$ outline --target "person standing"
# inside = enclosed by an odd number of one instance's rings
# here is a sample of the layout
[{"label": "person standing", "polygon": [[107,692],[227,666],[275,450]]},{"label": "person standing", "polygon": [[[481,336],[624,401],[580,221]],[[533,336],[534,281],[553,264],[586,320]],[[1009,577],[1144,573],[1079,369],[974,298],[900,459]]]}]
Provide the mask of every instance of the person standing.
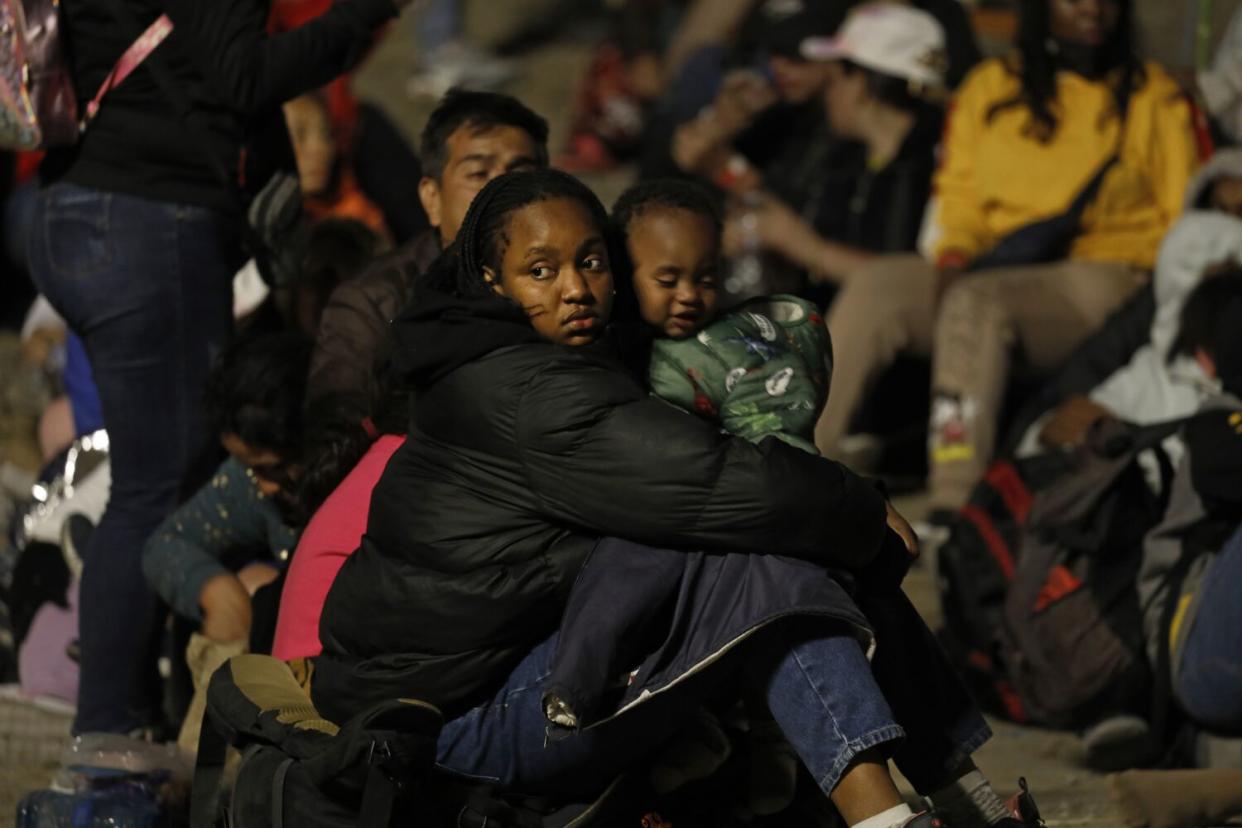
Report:
[{"label": "person standing", "polygon": [[74,731],[131,732],[156,727],[161,719],[155,653],[160,629],[158,601],[141,574],[141,555],[146,538],[176,505],[188,472],[204,465],[214,442],[201,402],[208,369],[231,331],[231,277],[244,260],[244,192],[265,179],[260,158],[246,149],[249,138],[281,115],[281,103],[326,83],[362,56],[375,30],[410,0],[353,0],[337,3],[323,16],[295,30],[271,37],[266,34],[269,2],[255,0],[64,0],[61,10],[67,49],[78,94],[97,89],[144,27],[166,14],[173,30],[140,66],[105,96],[98,113],[75,146],[51,150],[45,160],[30,246],[32,275],[43,292],[84,342],[94,370],[111,445],[112,487],[110,504],[86,549],[80,609],[81,681]]}]

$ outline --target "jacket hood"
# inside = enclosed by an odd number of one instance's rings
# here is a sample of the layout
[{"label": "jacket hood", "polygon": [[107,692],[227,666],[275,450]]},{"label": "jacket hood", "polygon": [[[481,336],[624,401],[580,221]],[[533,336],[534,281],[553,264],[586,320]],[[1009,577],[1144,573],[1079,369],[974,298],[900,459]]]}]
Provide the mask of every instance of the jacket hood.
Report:
[{"label": "jacket hood", "polygon": [[519,344],[544,342],[532,328],[526,316],[517,305],[501,297],[460,298],[421,283],[415,285],[407,308],[393,321],[394,363],[398,374],[408,386],[417,389],[428,387],[458,368],[499,349]]},{"label": "jacket hood", "polygon": [[1185,205],[1186,210],[1204,209],[1207,205],[1201,203],[1211,185],[1220,178],[1226,176],[1242,178],[1242,149],[1223,149],[1218,151],[1203,165],[1187,187]]},{"label": "jacket hood", "polygon": [[1151,332],[1151,341],[1159,354],[1166,356],[1178,333],[1182,309],[1189,295],[1201,280],[1206,269],[1226,261],[1242,262],[1242,220],[1216,211],[1194,210],[1185,214],[1167,234],[1159,252],[1155,271],[1154,286],[1157,309]]}]

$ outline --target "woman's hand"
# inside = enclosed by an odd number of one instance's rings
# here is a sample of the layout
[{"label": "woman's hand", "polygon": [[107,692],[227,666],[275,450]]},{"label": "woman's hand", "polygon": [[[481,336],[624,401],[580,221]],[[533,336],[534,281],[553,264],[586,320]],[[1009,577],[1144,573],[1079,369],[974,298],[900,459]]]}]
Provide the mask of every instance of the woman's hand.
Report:
[{"label": "woman's hand", "polygon": [[906,519],[893,507],[891,503],[887,503],[887,525],[902,541],[911,558],[917,558],[920,553],[919,540],[913,529]]},{"label": "woman's hand", "polygon": [[1039,440],[1042,445],[1049,447],[1081,446],[1085,443],[1090,430],[1098,421],[1115,417],[1112,411],[1085,396],[1079,395],[1068,399],[1055,410],[1040,432]]},{"label": "woman's hand", "polygon": [[203,611],[202,634],[213,641],[230,642],[248,638],[252,619],[251,597],[242,583],[234,574],[225,572],[213,577],[205,583],[200,593],[199,603]]}]

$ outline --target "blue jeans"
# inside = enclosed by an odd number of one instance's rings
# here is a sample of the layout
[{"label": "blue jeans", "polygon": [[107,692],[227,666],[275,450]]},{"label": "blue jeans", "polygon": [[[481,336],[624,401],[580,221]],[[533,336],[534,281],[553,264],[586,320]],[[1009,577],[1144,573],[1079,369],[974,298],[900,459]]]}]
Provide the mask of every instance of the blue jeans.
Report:
[{"label": "blue jeans", "polygon": [[1242,529],[1232,536],[1204,576],[1200,586],[1199,607],[1183,645],[1175,686],[1176,696],[1194,721],[1206,728],[1221,733],[1242,734],[1242,602],[1238,598],[1242,577]]},{"label": "blue jeans", "polygon": [[36,206],[29,248],[33,280],[84,343],[93,370],[110,444],[112,485],[109,504],[84,553],[80,600],[81,674],[75,731],[124,732],[160,721],[160,688],[155,662],[161,626],[159,603],[141,573],[141,553],[147,538],[176,505],[188,471],[205,463],[215,442],[204,412],[203,395],[209,367],[231,331],[231,279],[242,260],[237,222],[211,209],[156,201],[61,183],[43,189]]},{"label": "blue jeans", "polygon": [[950,694],[936,691],[937,682],[961,686],[954,675],[924,676],[908,673],[888,694],[897,698],[921,744],[897,745],[907,732],[893,712],[855,638],[828,634],[823,626],[779,621],[759,632],[699,674],[651,698],[610,722],[560,738],[553,738],[541,707],[544,680],[549,675],[556,644],[555,636],[533,649],[491,701],[446,724],[439,740],[439,766],[455,774],[496,783],[521,792],[590,797],[617,774],[654,751],[675,734],[701,704],[745,686],[761,688],[772,716],[824,794],[830,794],[856,756],[874,747],[896,748],[898,765],[920,792],[928,793],[948,781],[954,770],[991,734],[972,703],[960,711],[945,711],[938,703]]}]

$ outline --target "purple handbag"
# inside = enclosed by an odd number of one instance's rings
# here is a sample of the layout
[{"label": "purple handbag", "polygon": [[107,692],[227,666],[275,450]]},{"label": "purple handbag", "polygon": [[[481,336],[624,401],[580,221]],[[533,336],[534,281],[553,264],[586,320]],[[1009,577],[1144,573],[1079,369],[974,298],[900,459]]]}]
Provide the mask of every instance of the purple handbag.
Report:
[{"label": "purple handbag", "polygon": [[59,0],[0,0],[0,148],[26,150],[74,144],[98,109],[100,101],[109,90],[123,81],[172,30],[172,24],[166,16],[159,17],[121,57],[101,86],[83,116],[79,114],[74,86],[61,41]]}]

